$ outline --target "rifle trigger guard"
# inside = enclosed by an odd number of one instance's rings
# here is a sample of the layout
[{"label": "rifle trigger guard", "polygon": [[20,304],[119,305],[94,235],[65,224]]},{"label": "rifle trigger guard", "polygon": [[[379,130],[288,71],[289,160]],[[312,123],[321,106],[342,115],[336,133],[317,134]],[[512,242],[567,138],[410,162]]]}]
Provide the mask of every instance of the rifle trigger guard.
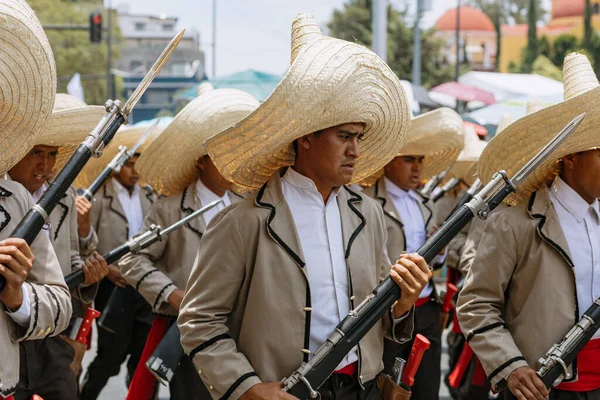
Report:
[{"label": "rifle trigger guard", "polygon": [[306,378],[306,377],[302,375],[299,379],[308,389],[309,391],[309,395],[311,399],[320,399],[321,396],[319,392],[315,391],[312,387],[310,383]]}]

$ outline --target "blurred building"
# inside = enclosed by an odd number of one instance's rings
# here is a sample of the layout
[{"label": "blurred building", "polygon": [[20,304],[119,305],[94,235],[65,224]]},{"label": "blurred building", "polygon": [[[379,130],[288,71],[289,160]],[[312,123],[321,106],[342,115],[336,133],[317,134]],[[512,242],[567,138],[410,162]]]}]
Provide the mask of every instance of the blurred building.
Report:
[{"label": "blurred building", "polygon": [[[472,70],[489,70],[490,62],[494,67],[496,52],[496,32],[490,19],[482,11],[464,5],[461,9],[460,21],[461,53],[461,62],[464,58],[463,52],[466,51],[468,61]],[[551,20],[545,25],[537,28],[537,38],[546,37],[551,45],[558,36],[565,34],[575,36],[579,41],[584,37],[584,17],[585,0],[552,0]],[[500,72],[509,72],[510,63],[520,64],[523,50],[527,45],[528,24],[508,25],[501,25],[501,47]],[[435,26],[438,35],[446,38],[446,50],[444,56],[449,63],[455,63],[455,56],[456,8],[447,11],[437,22]],[[592,25],[596,31],[600,31],[600,0],[591,0],[592,10]]]},{"label": "blurred building", "polygon": [[[479,71],[491,71],[495,70],[496,57],[496,30],[490,18],[480,10],[467,6],[460,6],[460,32],[459,61],[462,62],[466,59],[472,70]],[[454,8],[449,10],[440,17],[435,25],[436,35],[445,39],[445,46],[443,55],[445,64],[456,64],[456,29],[457,9]]]},{"label": "blurred building", "polygon": [[[121,8],[118,12],[118,22],[121,34],[121,57],[116,63],[117,74],[123,77],[124,99],[132,93],[172,38],[184,27],[177,26],[178,18],[162,15],[130,14],[127,9]],[[167,113],[174,109],[173,95],[178,91],[193,86],[205,78],[204,55],[200,48],[200,38],[199,33],[188,27],[179,44],[159,74],[137,104],[132,113],[133,122],[155,118],[160,113]]]}]

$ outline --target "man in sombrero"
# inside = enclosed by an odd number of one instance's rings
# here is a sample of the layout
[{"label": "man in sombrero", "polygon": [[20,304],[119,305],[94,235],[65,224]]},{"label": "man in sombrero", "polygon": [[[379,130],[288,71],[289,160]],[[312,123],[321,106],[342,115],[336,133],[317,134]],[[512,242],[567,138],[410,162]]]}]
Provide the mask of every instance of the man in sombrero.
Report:
[{"label": "man in sombrero", "polygon": [[282,390],[280,381],[313,355],[348,312],[365,299],[384,277],[391,276],[401,288],[403,294],[386,315],[347,356],[320,390],[322,399],[377,399],[381,396],[374,379],[382,370],[383,337],[405,342],[410,339],[413,325],[411,308],[432,275],[424,259],[414,254],[392,254],[395,264],[388,259],[383,212],[374,200],[352,191],[345,185],[363,179],[381,169],[402,148],[411,117],[406,96],[397,77],[379,57],[363,46],[323,36],[312,16],[300,13],[292,25],[292,63],[288,72],[271,96],[246,118],[206,142],[207,151],[225,179],[259,192],[223,210],[213,218],[204,236],[185,292],[178,319],[182,344],[214,399],[294,399]]},{"label": "man in sombrero", "polygon": [[[158,200],[144,221],[144,231],[154,224],[163,227],[168,227],[195,211],[215,201],[222,200],[221,204],[198,217],[147,249],[135,255],[127,255],[118,263],[126,280],[142,294],[158,318],[167,318],[166,322],[158,320],[154,324],[170,324],[175,323],[189,276],[199,247],[207,225],[216,214],[227,206],[240,200],[240,196],[231,191],[233,184],[223,178],[202,145],[207,139],[238,122],[256,109],[259,103],[250,94],[234,89],[213,89],[209,82],[200,85],[199,96],[183,108],[159,137],[147,148],[138,161],[138,168],[150,185],[166,197]],[[169,383],[171,399],[211,399],[210,395],[200,379],[190,359],[184,356]],[[148,386],[140,374],[148,375],[142,358],[135,378],[130,387],[130,398],[144,398],[136,393]],[[158,344],[147,343],[146,347]]]},{"label": "man in sombrero", "polygon": [[[57,94],[54,104],[54,109],[44,130],[31,150],[6,173],[8,178],[23,185],[36,203],[46,190],[55,170],[60,170],[76,148],[88,135],[105,113],[104,106],[88,106],[80,100],[66,94]],[[98,283],[108,272],[107,265],[101,255],[95,253],[84,261],[79,253],[79,237],[77,231],[77,212],[75,204],[75,191],[71,187],[49,216],[47,229],[42,232],[50,238],[64,276],[82,267],[85,275],[85,282],[77,288],[73,302],[73,318],[84,316],[82,303],[88,304],[92,302],[98,289]],[[17,398],[27,398],[35,394],[45,397],[47,392],[52,393],[57,385],[70,389],[62,393],[63,399],[77,399],[77,386],[74,373],[69,366],[74,357],[68,343],[63,347],[49,347],[42,341],[21,344],[22,357],[27,360],[28,369],[22,372],[22,378],[17,390]],[[77,345],[75,349],[78,364],[83,356],[84,348]],[[57,158],[61,159],[57,166]]]},{"label": "man in sombrero", "polygon": [[600,216],[598,201],[600,194],[600,137],[597,133],[600,116],[596,106],[600,85],[586,56],[573,53],[566,57],[564,65],[564,101],[531,114],[510,125],[490,142],[479,161],[478,172],[483,181],[490,179],[494,170],[506,168],[509,176],[519,169],[576,115],[586,111],[586,116],[581,125],[518,189],[517,193],[507,199],[513,205],[492,215],[485,226],[482,238],[458,303],[459,321],[470,345],[480,359],[493,388],[498,391],[508,388],[506,397],[531,400],[549,397],[556,399],[600,399],[600,372],[598,360],[600,334],[596,334],[569,368],[572,375],[549,392],[536,374],[540,358],[572,328],[586,310],[600,295],[600,284],[594,272],[599,260]]},{"label": "man in sombrero", "polygon": [[[8,238],[11,233],[34,204],[32,198],[20,184],[0,178],[0,273],[7,281],[0,294],[0,399],[12,398],[19,380],[19,371],[27,368],[21,361],[19,344],[28,341],[44,343],[50,347],[65,344],[57,335],[67,328],[72,312],[70,296],[62,275],[60,265],[47,235],[40,233],[30,246],[23,240]],[[0,92],[0,145],[5,150],[0,153],[0,171],[2,175],[27,154],[43,131],[53,108],[56,86],[55,64],[50,46],[42,28],[33,11],[23,0],[8,0],[0,3],[0,61],[0,69],[4,75]],[[58,395],[63,387],[59,383],[50,399],[67,398]]]},{"label": "man in sombrero", "polygon": [[[439,174],[455,162],[464,145],[464,123],[456,112],[446,107],[416,117],[411,123],[406,144],[395,154],[393,159],[383,168],[383,176],[373,185],[363,191],[381,205],[384,213],[387,230],[387,240],[386,245],[388,254],[414,253],[421,247],[429,234],[433,231],[435,218],[431,208],[417,190],[421,183],[423,177],[430,177]],[[430,341],[431,346],[425,353],[412,388],[412,395],[421,400],[434,400],[438,398],[439,380],[430,378],[441,374],[441,357],[440,300],[433,282],[429,282],[415,304],[415,327],[414,334],[420,333]],[[412,347],[412,342],[400,344],[391,340],[385,340],[383,359],[386,372],[391,376],[396,356],[407,360]],[[439,259],[434,262],[440,265],[444,259]]]},{"label": "man in sombrero", "polygon": [[[100,283],[94,309],[104,313],[109,309],[120,314],[117,318],[111,318],[121,321],[114,332],[99,326],[96,356],[87,369],[82,383],[80,400],[94,400],[98,397],[110,378],[119,374],[122,364],[126,362],[127,374],[124,384],[128,387],[137,367],[152,321],[152,312],[148,305],[135,289],[128,284],[121,274],[119,266],[115,263],[108,266],[108,274]],[[95,195],[88,216],[80,216],[80,228],[88,235],[94,235],[96,239],[87,250],[95,249],[99,254],[105,254],[124,243],[140,232],[145,217],[156,200],[156,193],[148,187],[141,187],[139,183],[141,177],[136,168],[137,160],[155,136],[152,134],[126,163],[108,179]],[[76,181],[77,186],[88,187],[117,153],[120,145],[131,148],[146,131],[145,127],[122,127],[117,133],[109,146],[98,159],[90,160]],[[121,289],[121,296],[110,297],[116,287]],[[108,301],[117,301],[109,306]]]}]

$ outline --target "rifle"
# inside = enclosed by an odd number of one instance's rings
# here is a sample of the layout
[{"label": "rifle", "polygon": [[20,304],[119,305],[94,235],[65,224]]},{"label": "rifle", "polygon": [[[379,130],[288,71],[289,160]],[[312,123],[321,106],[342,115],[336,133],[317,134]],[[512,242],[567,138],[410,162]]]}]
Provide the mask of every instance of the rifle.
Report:
[{"label": "rifle", "polygon": [[429,198],[432,193],[437,186],[444,180],[446,176],[449,172],[452,166],[450,166],[439,174],[430,178],[423,188],[420,192],[422,197]]},{"label": "rifle", "polygon": [[159,120],[157,119],[138,140],[129,151],[125,145],[119,146],[119,151],[115,156],[91,184],[87,189],[85,189],[81,195],[91,202],[93,197],[104,183],[115,171],[119,171],[122,166],[135,155],[138,148],[143,144],[158,124]]},{"label": "rifle", "polygon": [[[316,390],[323,384],[343,359],[384,315],[389,312],[392,306],[401,294],[400,287],[388,276],[370,295],[345,317],[308,362],[304,362],[288,377],[283,380],[283,390],[301,399],[316,398],[320,395]],[[428,264],[476,215],[484,219],[510,194],[517,191],[517,187],[577,128],[585,116],[584,112],[568,124],[535,156],[510,179],[504,171],[496,172],[489,183],[468,203],[464,205],[441,226],[425,243],[417,252]]]},{"label": "rifle", "polygon": [[457,178],[453,178],[449,181],[439,189],[439,191],[433,193],[432,197],[432,201],[435,203],[445,196],[445,194],[451,191],[458,186],[461,182],[461,180]]},{"label": "rifle", "polygon": [[582,317],[577,323],[564,337],[560,342],[552,346],[548,351],[545,357],[540,358],[541,367],[537,372],[547,388],[559,385],[563,379],[569,379],[572,377],[568,370],[568,366],[571,365],[579,353],[591,339],[600,328],[600,297],[594,301],[594,302],[585,312]]},{"label": "rifle", "polygon": [[[173,38],[122,108],[119,100],[108,100],[105,104],[106,114],[90,134],[78,147],[37,203],[26,214],[9,236],[13,238],[23,238],[30,246],[48,219],[50,214],[88,161],[92,156],[99,157],[102,151],[110,142],[121,125],[127,124],[129,114],[152,81],[164,65],[179,42],[185,31],[183,30]],[[0,291],[2,291],[6,283],[6,279],[0,275]]]},{"label": "rifle", "polygon": [[[161,240],[172,232],[211,209],[222,203],[222,200],[216,200],[201,208],[164,229],[157,225],[151,225],[149,230],[131,239],[125,243],[110,251],[103,255],[108,265],[116,262],[125,255],[131,253],[135,254],[144,249]],[[82,268],[69,274],[65,277],[65,281],[71,291],[85,281],[85,277]]]},{"label": "rifle", "polygon": [[447,219],[455,213],[459,209],[464,205],[471,201],[476,193],[479,191],[482,185],[480,179],[477,179],[473,184],[461,198],[456,205],[449,215]]},{"label": "rifle", "polygon": [[[114,263],[128,253],[136,253],[145,248],[158,241],[187,223],[191,220],[198,217],[218,205],[223,203],[222,200],[216,200],[201,208],[171,225],[163,230],[158,226],[153,226],[150,230],[118,247],[107,253],[105,258],[107,262]],[[98,322],[98,325],[112,333],[116,333],[122,321],[122,308],[124,292],[122,288],[115,286],[107,302],[102,315]]]},{"label": "rifle", "polygon": [[184,356],[184,351],[180,342],[180,332],[176,323],[174,323],[168,330],[163,338],[145,364],[147,368],[158,381],[164,385],[167,386],[172,378],[181,358]]}]

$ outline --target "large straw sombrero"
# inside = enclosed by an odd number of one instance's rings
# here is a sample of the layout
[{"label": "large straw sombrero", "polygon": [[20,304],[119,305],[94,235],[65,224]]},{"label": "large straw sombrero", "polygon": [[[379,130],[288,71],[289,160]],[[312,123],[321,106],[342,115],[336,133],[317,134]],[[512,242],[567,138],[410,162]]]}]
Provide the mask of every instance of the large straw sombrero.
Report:
[{"label": "large straw sombrero", "polygon": [[481,155],[487,144],[487,142],[481,140],[473,128],[468,125],[465,129],[464,147],[451,169],[449,175],[450,175],[463,180],[468,186],[472,185],[477,178],[476,175],[476,165]]},{"label": "large straw sombrero", "polygon": [[[421,175],[425,180],[440,173],[453,164],[456,160],[464,146],[464,133],[465,129],[463,120],[456,112],[448,108],[440,108],[421,115],[413,119],[408,130],[406,144],[392,157],[405,156],[424,156]],[[372,186],[384,173],[383,167],[372,175],[360,182],[361,186]]]},{"label": "large straw sombrero", "polygon": [[522,118],[513,123],[492,139],[482,154],[478,169],[478,173],[483,182],[489,181],[496,171],[505,170],[510,178],[521,168],[573,119],[581,113],[586,112],[586,116],[577,130],[573,133],[518,187],[518,193],[510,195],[505,201],[514,206],[529,197],[531,193],[549,184],[559,172],[558,161],[566,155],[592,149],[600,146],[600,135],[598,131],[600,124],[600,85],[586,56],[576,53],[571,53],[566,57],[563,70],[564,80],[564,101],[555,105],[549,106]]},{"label": "large straw sombrero", "polygon": [[32,9],[23,0],[5,0],[0,2],[0,130],[1,134],[0,139],[0,173],[4,173],[22,159],[34,145],[45,126],[53,108],[56,90],[56,74],[54,58],[50,45],[38,19]]},{"label": "large straw sombrero", "polygon": [[[234,89],[218,89],[214,90],[210,84],[204,82],[199,88],[198,92],[199,96],[186,105],[175,117],[169,126],[141,155],[136,164],[136,168],[145,181],[157,191],[164,195],[170,195],[181,191],[197,178],[196,160],[207,154],[204,148],[203,143],[212,136],[230,127],[247,116],[258,107],[259,102],[248,93]],[[213,157],[213,162],[218,165],[216,161]]]},{"label": "large straw sombrero", "polygon": [[104,107],[100,106],[89,106],[81,100],[71,95],[62,93],[57,93],[55,101],[53,111],[42,134],[34,144],[60,147],[57,157],[54,169],[58,173],[66,163],[76,149],[85,139],[98,123],[106,112]]},{"label": "large straw sombrero", "polygon": [[[111,141],[108,147],[103,150],[101,157],[90,159],[75,181],[75,186],[79,188],[87,188],[99,175],[108,164],[117,154],[120,146],[125,146],[129,150],[133,147],[144,134],[151,128],[152,124],[140,124],[132,126],[122,126]],[[148,147],[164,130],[169,125],[159,120],[157,125],[153,129],[150,134],[136,151],[136,153],[143,153]],[[136,170],[138,170],[138,166],[136,161]]]},{"label": "large straw sombrero", "polygon": [[365,123],[364,138],[360,146],[360,157],[356,163],[353,182],[357,182],[373,174],[390,161],[403,145],[411,118],[409,103],[400,81],[391,69],[375,53],[363,46],[345,41],[323,36],[313,17],[308,14],[299,14],[292,24],[292,40],[291,65],[287,73],[271,95],[248,117],[204,143],[208,152],[223,176],[236,184],[250,188],[260,188],[279,168],[294,164],[295,154],[292,144],[297,138],[331,127],[347,123]]}]

